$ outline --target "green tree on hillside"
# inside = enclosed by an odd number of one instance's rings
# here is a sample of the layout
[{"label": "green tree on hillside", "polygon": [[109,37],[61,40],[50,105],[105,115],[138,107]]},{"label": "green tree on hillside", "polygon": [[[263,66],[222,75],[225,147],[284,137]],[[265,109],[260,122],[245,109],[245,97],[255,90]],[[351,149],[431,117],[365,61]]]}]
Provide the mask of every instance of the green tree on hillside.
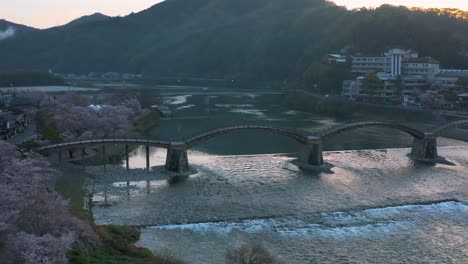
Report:
[{"label": "green tree on hillside", "polygon": [[350,72],[348,65],[330,65],[319,63],[312,63],[306,70],[303,75],[303,81],[307,89],[312,90],[318,89],[321,94],[341,94],[342,85],[344,80],[350,79],[354,79],[354,74]]},{"label": "green tree on hillside", "polygon": [[378,76],[374,73],[366,75],[362,81],[362,89],[366,91],[366,93],[371,94],[369,95],[374,95],[380,92],[384,89],[384,82],[378,78]]},{"label": "green tree on hillside", "polygon": [[395,90],[395,96],[397,100],[401,102],[403,98],[404,84],[404,82],[401,76],[397,76],[396,80],[393,83]]}]

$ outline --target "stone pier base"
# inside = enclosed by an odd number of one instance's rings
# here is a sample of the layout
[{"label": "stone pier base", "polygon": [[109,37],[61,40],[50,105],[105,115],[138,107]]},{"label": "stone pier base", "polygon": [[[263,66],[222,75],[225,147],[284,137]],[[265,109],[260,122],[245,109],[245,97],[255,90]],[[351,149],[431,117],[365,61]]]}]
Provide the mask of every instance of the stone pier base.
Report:
[{"label": "stone pier base", "polygon": [[306,144],[302,145],[299,153],[299,157],[297,165],[303,170],[318,171],[327,170],[330,168],[325,163],[323,157],[323,145],[322,140],[318,137],[312,137],[311,135],[308,139]]},{"label": "stone pier base", "polygon": [[188,160],[187,150],[185,144],[181,143],[176,143],[178,144],[173,144],[170,146],[172,147],[167,150],[167,154],[165,168],[169,171],[184,174],[182,173],[187,173],[190,169],[189,163]]},{"label": "stone pier base", "polygon": [[410,156],[413,160],[431,163],[436,163],[441,161],[445,159],[438,156],[437,147],[437,138],[431,134],[427,133],[423,139],[414,138],[413,144]]}]

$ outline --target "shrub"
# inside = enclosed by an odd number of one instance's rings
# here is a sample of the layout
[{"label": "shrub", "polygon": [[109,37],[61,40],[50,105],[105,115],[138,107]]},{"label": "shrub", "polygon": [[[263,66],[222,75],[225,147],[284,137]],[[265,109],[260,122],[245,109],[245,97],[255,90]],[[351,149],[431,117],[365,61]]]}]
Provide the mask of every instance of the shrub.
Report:
[{"label": "shrub", "polygon": [[233,249],[227,251],[226,256],[226,263],[229,264],[274,264],[278,262],[270,253],[265,247],[260,244],[255,244],[253,245],[242,245],[241,247]]},{"label": "shrub", "polygon": [[31,139],[32,140],[25,141],[25,142],[21,144],[21,148],[22,148],[26,150],[34,150],[38,148],[39,146],[39,145],[36,141]]}]

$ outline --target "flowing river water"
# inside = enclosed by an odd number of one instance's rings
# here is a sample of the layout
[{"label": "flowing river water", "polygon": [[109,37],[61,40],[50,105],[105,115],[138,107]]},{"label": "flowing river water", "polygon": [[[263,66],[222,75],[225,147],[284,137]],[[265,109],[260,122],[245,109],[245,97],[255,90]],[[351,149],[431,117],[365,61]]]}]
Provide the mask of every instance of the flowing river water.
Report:
[{"label": "flowing river water", "polygon": [[[439,154],[454,164],[429,166],[415,163],[407,157],[412,139],[406,134],[385,129],[373,128],[359,130],[341,135],[326,144],[324,157],[333,167],[329,173],[304,173],[291,163],[299,147],[293,140],[260,132],[239,132],[212,139],[189,152],[189,161],[198,172],[185,181],[169,185],[166,173],[160,167],[164,162],[166,152],[162,149],[151,149],[151,162],[154,167],[150,173],[143,171],[146,163],[144,148],[136,148],[130,158],[131,171],[127,172],[123,166],[87,167],[87,172],[96,176],[90,187],[93,193],[95,223],[142,226],[142,235],[138,244],[158,253],[168,252],[190,263],[224,263],[225,251],[243,244],[261,243],[284,263],[468,263],[468,145],[461,141],[441,139]],[[183,138],[215,128],[241,124],[258,124],[297,129],[313,133],[347,121],[336,118],[286,109],[281,103],[281,95],[270,93],[210,93],[206,95],[191,95],[186,91],[162,94],[173,111],[173,118],[161,121],[160,127],[151,132],[149,137],[161,139]]]}]

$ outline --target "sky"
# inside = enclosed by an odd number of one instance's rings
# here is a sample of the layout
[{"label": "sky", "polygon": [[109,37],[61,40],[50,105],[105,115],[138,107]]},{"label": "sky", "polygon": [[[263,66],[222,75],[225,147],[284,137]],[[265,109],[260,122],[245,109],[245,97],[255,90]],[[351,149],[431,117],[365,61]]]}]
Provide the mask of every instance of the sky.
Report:
[{"label": "sky", "polygon": [[[46,28],[65,24],[76,18],[98,12],[111,16],[122,16],[127,15],[133,12],[138,12],[148,8],[163,0],[0,0],[0,17],[9,21],[38,28]],[[422,7],[448,7],[468,10],[468,0],[333,0],[339,5],[343,5],[349,8],[354,8],[366,6],[373,7],[386,3],[397,5],[415,6]]]}]

